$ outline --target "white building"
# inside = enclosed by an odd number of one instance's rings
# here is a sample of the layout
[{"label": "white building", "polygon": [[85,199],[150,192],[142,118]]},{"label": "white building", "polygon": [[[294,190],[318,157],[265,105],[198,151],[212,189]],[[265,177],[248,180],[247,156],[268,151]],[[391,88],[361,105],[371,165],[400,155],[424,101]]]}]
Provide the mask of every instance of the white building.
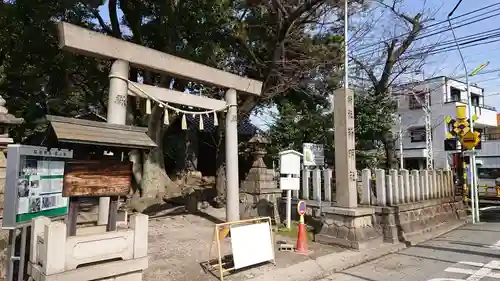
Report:
[{"label": "white building", "polygon": [[[398,113],[401,118],[401,125],[403,133],[403,156],[405,169],[420,169],[425,168],[427,151],[426,146],[425,123],[425,113],[422,107],[425,100],[425,93],[430,92],[431,125],[432,131],[432,142],[435,168],[452,168],[452,155],[444,150],[445,133],[450,129],[444,120],[445,116],[451,116],[455,119],[456,106],[460,104],[467,104],[467,100],[466,83],[446,77],[441,76],[429,79],[422,82],[407,84],[392,92],[398,96]],[[485,128],[497,126],[496,108],[485,104],[484,95],[484,89],[472,84],[470,88],[473,107],[473,111],[479,118],[474,124],[478,131],[482,132]],[[396,136],[399,131],[400,124],[396,124],[393,129]],[[397,149],[400,144],[398,139],[396,146]],[[399,150],[397,153],[399,159]]]}]

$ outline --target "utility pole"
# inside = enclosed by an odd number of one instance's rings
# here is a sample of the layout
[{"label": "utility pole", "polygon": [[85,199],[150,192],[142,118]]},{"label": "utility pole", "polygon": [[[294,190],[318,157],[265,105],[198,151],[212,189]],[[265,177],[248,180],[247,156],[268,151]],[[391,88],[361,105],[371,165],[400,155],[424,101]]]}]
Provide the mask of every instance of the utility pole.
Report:
[{"label": "utility pole", "polygon": [[348,0],[344,0],[344,88],[348,90]]},{"label": "utility pole", "polygon": [[[462,53],[455,34],[453,26],[450,19],[453,14],[461,3],[463,1],[461,0],[455,5],[452,11],[448,14],[447,19],[458,51],[464,68],[465,74],[466,84],[468,112],[470,123],[469,127],[472,132],[474,131],[472,107],[469,78],[469,73]],[[479,222],[478,194],[476,181],[477,179],[476,168],[475,149],[472,147],[470,157],[470,164],[469,164],[471,172],[471,197],[472,213],[473,213],[472,217],[473,223]]]},{"label": "utility pole", "polygon": [[400,168],[401,170],[404,169],[404,161],[403,150],[404,152],[403,145],[403,136],[402,119],[401,114],[398,115],[399,131],[399,137],[398,135],[399,141],[400,159]]},{"label": "utility pole", "polygon": [[431,170],[434,168],[433,163],[433,153],[432,132],[431,111],[430,92],[427,86],[424,71],[420,69],[417,73],[421,72],[422,76],[422,81],[424,88],[424,103],[420,99],[416,99],[422,106],[425,116],[425,127],[426,149],[427,154],[426,157],[426,169]]},{"label": "utility pole", "polygon": [[[430,100],[430,94],[427,90],[425,93],[425,100],[424,104],[423,109],[425,113],[425,124],[426,146],[427,153],[426,157],[426,164],[427,170],[432,170],[433,168],[433,154],[432,133],[431,115]],[[424,82],[425,84],[425,79]]]}]

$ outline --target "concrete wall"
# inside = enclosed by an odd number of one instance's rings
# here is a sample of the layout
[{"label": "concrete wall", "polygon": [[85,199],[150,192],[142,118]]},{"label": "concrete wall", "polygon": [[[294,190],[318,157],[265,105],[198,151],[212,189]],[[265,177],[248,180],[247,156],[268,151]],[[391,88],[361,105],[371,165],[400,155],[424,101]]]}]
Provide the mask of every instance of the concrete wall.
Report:
[{"label": "concrete wall", "polygon": [[459,197],[455,198],[451,197],[449,198],[428,200],[423,202],[404,204],[399,206],[387,207],[376,207],[376,211],[375,215],[377,224],[382,226],[383,232],[384,242],[395,243],[399,241],[404,242],[410,242],[414,240],[418,240],[419,236],[427,232],[431,232],[447,224],[456,222],[465,219],[466,213],[463,203]]}]

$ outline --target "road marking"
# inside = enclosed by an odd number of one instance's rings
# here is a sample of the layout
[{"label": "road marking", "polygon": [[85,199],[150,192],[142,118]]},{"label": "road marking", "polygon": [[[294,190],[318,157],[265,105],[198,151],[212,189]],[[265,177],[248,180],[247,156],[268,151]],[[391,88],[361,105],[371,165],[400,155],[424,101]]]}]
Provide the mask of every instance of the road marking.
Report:
[{"label": "road marking", "polygon": [[488,248],[499,250],[500,250],[500,240],[495,243],[495,244],[488,246]]},{"label": "road marking", "polygon": [[445,272],[458,273],[463,274],[472,275],[478,270],[467,269],[457,268],[451,267],[446,269],[445,268]]},{"label": "road marking", "polygon": [[463,274],[470,276],[465,279],[445,278],[435,278],[427,281],[479,281],[486,277],[500,279],[500,273],[491,272],[494,270],[500,270],[500,261],[494,260],[486,264],[477,262],[463,261],[456,263],[459,265],[464,265],[476,267],[479,267],[479,269],[468,269],[456,267],[449,267],[444,270],[445,272]]},{"label": "road marking", "polygon": [[473,274],[466,279],[468,281],[478,281],[485,277],[493,277],[489,275],[491,274],[492,269],[482,267],[484,268],[482,268],[478,270]]},{"label": "road marking", "polygon": [[465,279],[461,279],[449,278],[435,278],[427,281],[465,281]]},{"label": "road marking", "polygon": [[485,264],[483,263],[476,262],[464,261],[460,261],[459,264],[468,265],[472,266],[481,267],[485,266]]}]

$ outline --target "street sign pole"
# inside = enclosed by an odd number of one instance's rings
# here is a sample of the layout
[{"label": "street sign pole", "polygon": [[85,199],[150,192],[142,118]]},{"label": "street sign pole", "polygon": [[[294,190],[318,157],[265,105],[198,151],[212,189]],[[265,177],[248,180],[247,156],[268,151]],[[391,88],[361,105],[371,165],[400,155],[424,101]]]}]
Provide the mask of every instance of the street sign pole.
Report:
[{"label": "street sign pole", "polygon": [[[446,133],[446,139],[452,139],[455,135],[462,145],[462,155],[465,156],[464,151],[472,151],[468,154],[470,164],[469,164],[471,184],[470,185],[471,194],[470,198],[473,222],[477,222],[479,217],[478,208],[478,203],[477,180],[473,177],[475,166],[475,154],[474,149],[480,142],[480,133],[473,130],[473,122],[477,120],[477,115],[469,115],[472,117],[467,119],[467,105],[456,105],[456,121],[450,116],[445,117],[445,121],[448,125],[452,125],[452,131]],[[467,185],[466,178],[464,175],[464,194],[468,193],[466,187]],[[465,170],[465,163],[464,168]]]},{"label": "street sign pole", "polygon": [[[488,63],[482,65],[475,69],[469,74],[468,69],[466,64],[459,44],[457,40],[453,26],[451,22],[451,17],[460,5],[463,0],[460,0],[455,6],[452,11],[448,14],[447,19],[449,26],[453,36],[454,42],[460,56],[464,68],[466,83],[468,104],[469,118],[471,121],[470,128],[473,132],[472,107],[470,91],[469,75],[473,76],[478,73],[488,65]],[[471,179],[471,196],[473,192],[476,200],[471,202],[471,205],[474,205],[473,211],[473,223],[477,222],[474,219],[475,217],[479,223],[478,195],[476,183],[477,178],[475,158],[474,149],[472,149],[472,154],[470,157]],[[474,208],[476,212],[474,214]]]},{"label": "street sign pole", "polygon": [[[477,176],[476,158],[474,146],[471,151],[471,157],[470,155],[471,162],[470,166],[471,170],[471,185],[474,187],[470,190],[475,193],[474,196],[475,200],[471,203],[476,205],[474,208],[475,212],[476,222],[480,222],[479,205],[479,198]],[[467,77],[469,76],[466,72],[467,91],[468,105],[468,109],[469,117],[471,121],[470,128],[472,132],[474,132],[473,127],[474,129],[474,121],[472,117],[473,115],[472,104],[469,79]],[[485,68],[490,62],[486,62],[478,67],[472,71],[470,75],[471,77],[477,74]]]}]

